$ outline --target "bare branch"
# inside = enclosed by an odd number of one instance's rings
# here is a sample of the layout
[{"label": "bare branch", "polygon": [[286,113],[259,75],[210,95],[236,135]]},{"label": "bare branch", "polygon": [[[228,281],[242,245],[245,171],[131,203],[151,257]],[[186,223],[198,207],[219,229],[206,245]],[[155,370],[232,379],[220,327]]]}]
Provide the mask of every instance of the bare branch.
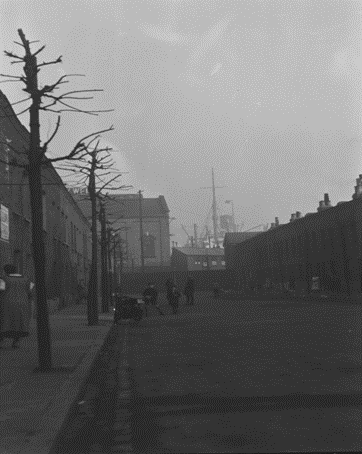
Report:
[{"label": "bare branch", "polygon": [[46,95],[44,94],[49,93],[51,93],[57,86],[58,85],[62,83],[67,83],[67,81],[62,81],[67,77],[66,75],[62,75],[58,80],[58,81],[51,85],[45,85],[43,89],[40,90],[40,96],[50,97],[53,98],[52,96]]},{"label": "bare branch", "polygon": [[61,98],[63,99],[67,99],[82,100],[87,100],[94,99],[94,97],[77,97],[63,96],[62,94]]},{"label": "bare branch", "polygon": [[38,68],[44,66],[48,65],[57,64],[62,62],[62,56],[61,56],[56,60],[48,62],[44,62],[38,65]]},{"label": "bare branch", "polygon": [[21,76],[16,76],[5,74],[0,74],[0,76],[4,77],[8,77],[17,79],[21,79]]},{"label": "bare branch", "polygon": [[5,55],[10,58],[14,58],[18,59],[22,61],[24,61],[24,58],[22,57],[20,57],[12,53],[13,52],[4,51]]},{"label": "bare branch", "polygon": [[31,99],[30,95],[29,97],[17,102],[9,104],[12,106],[14,106],[21,103],[26,101],[30,99]]},{"label": "bare branch", "polygon": [[[34,56],[38,55],[40,52],[44,50],[45,46],[44,44],[39,50],[38,48],[38,52],[37,50],[33,55]],[[39,64],[38,67],[40,66]]]},{"label": "bare branch", "polygon": [[21,43],[14,41],[14,43],[19,45],[24,48],[24,45]]},{"label": "bare branch", "polygon": [[71,94],[83,93],[96,92],[102,92],[105,90],[101,89],[89,89],[85,90],[77,90],[68,92],[61,95],[61,97],[70,95]]},{"label": "bare branch", "polygon": [[[121,176],[118,175],[116,176],[115,177],[111,179],[102,186],[97,192],[98,193],[99,193],[104,189],[108,186],[106,185],[108,185],[114,181]],[[108,188],[106,189],[110,189],[112,188]]]},{"label": "bare branch", "polygon": [[0,83],[11,82],[21,82],[21,80],[9,80],[11,79],[8,80],[0,81]]},{"label": "bare branch", "polygon": [[51,141],[52,141],[58,130],[60,125],[60,116],[58,116],[58,118],[56,126],[54,131],[50,138],[45,143],[42,148],[43,148],[43,155],[45,155],[48,146]]},{"label": "bare branch", "polygon": [[[50,158],[46,157],[46,161],[49,162],[55,162],[64,160],[68,160],[75,159],[78,154],[86,149],[86,146],[84,142],[89,138],[94,136],[98,136],[103,133],[110,131],[114,129],[113,124],[110,128],[90,134],[86,136],[79,141],[77,143],[70,153],[68,153],[68,155],[62,157],[56,158]],[[43,153],[43,157],[44,159],[44,155]]]},{"label": "bare branch", "polygon": [[14,114],[17,116],[18,116],[26,112],[30,109],[30,105],[29,107],[19,113]]}]

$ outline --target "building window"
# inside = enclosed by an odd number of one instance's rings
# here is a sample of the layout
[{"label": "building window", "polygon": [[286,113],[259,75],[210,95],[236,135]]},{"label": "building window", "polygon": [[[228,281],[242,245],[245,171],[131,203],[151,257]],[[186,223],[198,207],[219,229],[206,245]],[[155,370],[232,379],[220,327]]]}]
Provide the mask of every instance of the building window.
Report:
[{"label": "building window", "polygon": [[207,267],[207,262],[203,262],[203,266],[206,267]]},{"label": "building window", "polygon": [[221,261],[221,265],[224,266],[225,266],[225,261]]},{"label": "building window", "polygon": [[212,260],[214,261],[212,261],[212,266],[216,266],[217,265],[217,261]]},{"label": "building window", "polygon": [[195,264],[196,265],[200,265],[201,263],[201,261],[197,261],[196,259]]},{"label": "building window", "polygon": [[0,207],[0,218],[1,216],[0,231],[1,239],[4,240],[9,241],[9,209],[5,206],[1,204]]}]

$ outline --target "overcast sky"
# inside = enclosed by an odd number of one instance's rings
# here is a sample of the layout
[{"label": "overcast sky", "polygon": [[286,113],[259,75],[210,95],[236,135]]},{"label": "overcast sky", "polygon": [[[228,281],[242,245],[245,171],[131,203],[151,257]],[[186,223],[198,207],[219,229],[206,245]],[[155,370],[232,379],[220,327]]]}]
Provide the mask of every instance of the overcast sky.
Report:
[{"label": "overcast sky", "polygon": [[[85,78],[71,78],[66,89],[103,88],[104,92],[96,94],[94,100],[77,105],[91,109],[116,109],[97,118],[69,112],[63,115],[61,128],[50,151],[53,156],[69,150],[85,134],[114,125],[115,131],[104,135],[104,142],[114,148],[113,156],[119,170],[129,172],[123,179],[124,184],[133,184],[136,191],[143,188],[145,196],[164,194],[174,220],[171,224],[177,240],[183,242],[185,236],[180,228],[183,223],[192,235],[192,226],[195,221],[201,230],[212,202],[211,190],[199,189],[211,185],[211,167],[215,168],[216,184],[226,188],[216,190],[220,213],[230,213],[231,207],[223,202],[233,199],[238,223],[244,223],[244,229],[279,218],[281,223],[288,222],[292,212],[314,212],[327,191],[333,205],[341,200],[350,200],[358,174],[362,172],[361,135],[361,38],[362,3],[358,1],[319,1],[164,0],[32,1],[0,1],[0,50],[19,51],[17,29],[21,27],[29,40],[38,40],[47,47],[38,60],[52,60],[63,54],[63,65],[44,67],[40,75],[41,84],[49,84],[62,74],[83,73]],[[22,99],[21,84],[2,84],[0,88],[12,102]],[[42,117],[42,137],[46,139],[54,127],[56,115],[48,114]],[[1,73],[19,74],[21,65],[11,65],[1,52]],[[27,112],[19,117],[26,127],[29,121]]]}]

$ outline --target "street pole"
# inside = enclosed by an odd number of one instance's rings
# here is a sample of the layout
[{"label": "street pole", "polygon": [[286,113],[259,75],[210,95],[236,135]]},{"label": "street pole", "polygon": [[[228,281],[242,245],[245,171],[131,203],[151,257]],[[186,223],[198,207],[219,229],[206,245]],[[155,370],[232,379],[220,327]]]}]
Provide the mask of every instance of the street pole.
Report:
[{"label": "street pole", "polygon": [[104,202],[101,200],[100,205],[99,219],[101,224],[101,286],[102,308],[102,312],[104,313],[108,312],[108,305],[107,282],[107,240],[106,223]]},{"label": "street pole", "polygon": [[118,270],[116,266],[116,259],[117,261],[116,252],[116,248],[118,243],[117,243],[116,239],[116,235],[114,235],[113,248],[113,294],[114,292],[115,294],[118,283]]},{"label": "street pole", "polygon": [[139,207],[140,227],[140,237],[141,257],[141,269],[143,273],[144,271],[144,254],[143,235],[143,219],[142,200],[142,192],[143,191],[139,190]]},{"label": "street pole", "polygon": [[109,304],[112,300],[112,292],[113,280],[111,276],[112,269],[111,262],[111,257],[112,259],[111,252],[111,229],[112,228],[108,227],[107,234],[107,255],[108,259],[107,280],[107,297],[108,295],[107,302],[108,306]]},{"label": "street pole", "polygon": [[218,234],[217,229],[217,218],[216,199],[215,187],[214,178],[214,171],[212,168],[212,180],[213,200],[213,219],[214,237],[215,243],[217,248],[219,248]]}]

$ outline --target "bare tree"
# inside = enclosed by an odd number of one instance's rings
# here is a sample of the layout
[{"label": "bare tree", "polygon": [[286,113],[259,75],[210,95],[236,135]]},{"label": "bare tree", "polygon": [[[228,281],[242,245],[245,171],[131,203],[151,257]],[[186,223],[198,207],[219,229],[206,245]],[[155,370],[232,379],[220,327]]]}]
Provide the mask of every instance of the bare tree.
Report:
[{"label": "bare tree", "polygon": [[[37,312],[37,333],[38,341],[39,371],[44,372],[52,370],[51,338],[50,333],[45,278],[45,250],[42,232],[43,227],[42,192],[42,170],[58,161],[76,161],[82,158],[90,144],[87,140],[91,142],[102,133],[112,130],[113,127],[87,135],[80,140],[68,154],[55,158],[50,158],[46,155],[49,145],[59,130],[61,114],[66,111],[95,115],[101,112],[108,112],[112,110],[102,111],[83,110],[69,104],[67,100],[77,100],[92,99],[92,97],[76,96],[80,94],[103,91],[98,89],[70,91],[56,96],[55,91],[59,89],[61,85],[67,83],[67,76],[80,76],[79,74],[63,75],[54,83],[40,88],[38,82],[38,74],[44,66],[62,63],[62,56],[53,61],[38,63],[37,56],[43,50],[45,45],[33,52],[29,46],[33,43],[26,39],[22,29],[17,29],[21,42],[14,42],[23,48],[24,54],[20,56],[14,53],[5,51],[5,55],[13,60],[11,64],[24,64],[24,73],[20,76],[7,75],[1,74],[1,76],[10,78],[6,81],[21,82],[26,86],[23,90],[30,96],[12,105],[19,104],[30,100],[30,106],[15,115],[29,111],[30,117],[30,137],[27,149],[19,150],[7,143],[6,144],[20,160],[16,159],[9,163],[3,163],[23,168],[28,173],[30,194],[33,253],[35,276]],[[40,110],[58,114],[56,125],[48,140],[42,143],[40,137]]]},{"label": "bare tree", "polygon": [[107,244],[105,236],[106,223],[105,208],[107,202],[113,199],[107,192],[123,189],[129,189],[133,186],[121,185],[117,184],[122,175],[119,171],[114,169],[114,163],[110,156],[110,147],[102,148],[99,147],[100,141],[99,138],[95,146],[90,145],[86,151],[76,164],[69,165],[64,162],[58,169],[70,172],[76,175],[76,185],[87,186],[88,192],[88,196],[82,197],[82,200],[86,200],[91,202],[92,246],[92,256],[89,280],[87,304],[88,306],[88,325],[94,325],[98,323],[98,247],[99,241],[97,231],[97,216],[101,224],[101,239],[102,265],[101,269],[102,303],[102,311],[107,313],[108,309],[107,273],[106,252]]}]

